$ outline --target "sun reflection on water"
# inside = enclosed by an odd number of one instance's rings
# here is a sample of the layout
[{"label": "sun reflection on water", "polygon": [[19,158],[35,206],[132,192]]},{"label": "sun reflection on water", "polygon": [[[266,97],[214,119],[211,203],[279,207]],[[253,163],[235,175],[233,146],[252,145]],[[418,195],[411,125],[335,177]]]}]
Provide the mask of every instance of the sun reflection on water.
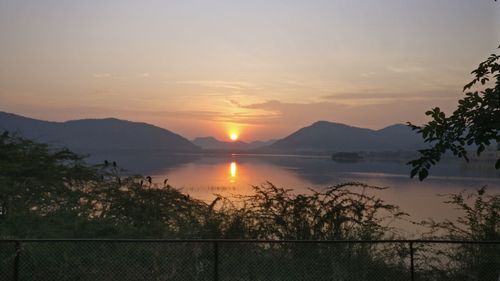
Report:
[{"label": "sun reflection on water", "polygon": [[236,181],[237,172],[237,168],[236,161],[235,163],[234,161],[230,163],[230,169],[229,167],[230,175],[230,182],[233,183]]}]

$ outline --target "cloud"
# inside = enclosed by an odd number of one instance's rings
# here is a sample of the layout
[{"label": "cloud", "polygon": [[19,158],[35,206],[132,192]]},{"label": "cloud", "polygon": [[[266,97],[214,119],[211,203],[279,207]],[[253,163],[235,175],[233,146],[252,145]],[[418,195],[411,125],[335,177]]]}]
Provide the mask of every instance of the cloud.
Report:
[{"label": "cloud", "polygon": [[397,101],[408,101],[431,100],[455,100],[460,97],[462,93],[458,91],[425,91],[421,92],[399,93],[382,92],[362,93],[339,93],[321,96],[321,99],[327,100],[344,101],[342,100],[360,101],[371,100],[379,102],[386,102],[391,103]]},{"label": "cloud", "polygon": [[252,83],[244,81],[235,81],[213,80],[183,80],[181,81],[165,81],[166,84],[192,85],[213,88],[224,88],[234,90],[244,90],[250,88],[256,87],[256,85]]},{"label": "cloud", "polygon": [[419,73],[426,71],[424,70],[426,69],[422,67],[414,64],[409,64],[411,65],[392,66],[387,67],[387,69],[388,71],[400,74]]},{"label": "cloud", "polygon": [[141,72],[137,73],[131,73],[127,74],[119,75],[115,73],[114,74],[108,73],[93,73],[92,76],[93,78],[100,79],[110,78],[117,79],[133,79],[144,78],[148,78],[152,75],[148,72]]},{"label": "cloud", "polygon": [[273,125],[283,127],[287,127],[293,130],[312,123],[319,120],[324,120],[343,123],[351,125],[376,129],[397,123],[404,123],[408,121],[415,122],[424,122],[426,119],[424,112],[430,108],[437,106],[449,112],[454,108],[454,102],[445,101],[445,100],[440,101],[425,99],[419,100],[395,100],[377,104],[370,104],[348,105],[329,101],[325,101],[306,103],[283,102],[278,100],[271,100],[260,103],[247,104],[239,106],[246,109],[261,110],[273,116]]},{"label": "cloud", "polygon": [[297,103],[284,102],[277,100],[271,100],[263,102],[243,105],[233,101],[233,104],[241,108],[264,112],[266,114],[273,117],[272,121],[280,126],[284,126],[288,125],[293,126],[302,125],[319,120],[334,120],[336,115],[332,113],[346,106],[330,102]]},{"label": "cloud", "polygon": [[107,78],[111,77],[111,74],[109,73],[93,73],[92,76],[97,79],[100,79]]},{"label": "cloud", "polygon": [[202,121],[208,121],[220,123],[234,123],[250,125],[257,125],[264,124],[268,123],[277,118],[276,114],[268,112],[256,112],[252,111],[238,112],[206,111],[188,110],[183,110],[181,111],[157,111],[153,113],[149,112],[144,112],[144,114],[149,113],[153,115],[160,116],[170,119],[186,119]]},{"label": "cloud", "polygon": [[372,77],[378,74],[378,73],[374,71],[370,71],[368,72],[364,72],[359,75],[362,77],[367,78]]}]

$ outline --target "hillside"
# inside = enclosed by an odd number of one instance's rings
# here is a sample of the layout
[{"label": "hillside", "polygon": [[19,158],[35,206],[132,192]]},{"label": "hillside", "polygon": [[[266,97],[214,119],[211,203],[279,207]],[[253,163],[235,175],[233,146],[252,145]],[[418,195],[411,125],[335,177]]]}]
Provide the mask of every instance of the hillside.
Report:
[{"label": "hillside", "polygon": [[9,113],[0,112],[0,129],[17,132],[26,137],[57,146],[67,147],[77,152],[94,155],[110,151],[119,152],[124,151],[138,153],[142,151],[171,152],[196,152],[202,148],[208,150],[233,150],[237,151],[250,150],[257,152],[270,152],[291,153],[314,152],[387,151],[409,150],[413,151],[424,146],[421,138],[405,125],[397,124],[378,130],[355,127],[343,124],[324,121],[319,121],[301,129],[282,139],[275,141],[258,141],[247,143],[242,141],[228,142],[218,140],[212,137],[204,137],[196,138],[191,142],[185,138],[168,130],[148,124],[121,120],[113,118],[99,119],[88,119],[63,122],[52,122],[33,119]]},{"label": "hillside", "polygon": [[269,150],[278,151],[297,152],[332,151],[385,151],[414,150],[424,146],[420,137],[413,132],[407,126],[400,124],[393,125],[380,130],[374,130],[350,126],[343,124],[324,121],[318,121],[307,127],[302,128],[268,147]]},{"label": "hillside", "polygon": [[142,150],[149,151],[153,150],[183,152],[199,151],[199,148],[183,137],[168,130],[148,124],[128,121],[111,118],[103,119],[88,119],[63,122],[51,122],[33,119],[9,113],[0,112],[0,130],[6,130],[19,133],[25,137],[56,146],[64,146],[80,153],[86,153],[98,150],[116,151],[121,150]]},{"label": "hillside", "polygon": [[192,143],[204,149],[211,150],[249,150],[271,145],[276,140],[262,141],[254,141],[249,143],[241,141],[227,142],[219,140],[213,137],[199,137],[192,140]]}]

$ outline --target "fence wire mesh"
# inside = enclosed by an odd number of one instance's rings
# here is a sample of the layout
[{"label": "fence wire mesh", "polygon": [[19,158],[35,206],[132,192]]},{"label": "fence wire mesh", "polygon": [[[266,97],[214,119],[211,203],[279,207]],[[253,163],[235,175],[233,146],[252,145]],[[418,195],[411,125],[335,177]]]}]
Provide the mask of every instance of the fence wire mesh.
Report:
[{"label": "fence wire mesh", "polygon": [[444,243],[415,243],[416,250],[415,253],[416,275],[415,280],[469,281],[479,281],[483,280],[500,281],[500,244],[450,243],[442,242]]},{"label": "fence wire mesh", "polygon": [[408,249],[393,248],[396,244],[391,245],[385,244],[363,244],[305,243],[220,243],[219,270],[219,280],[332,280],[406,280],[409,275],[408,267],[409,257]]},{"label": "fence wire mesh", "polygon": [[500,281],[500,243],[475,243],[451,241],[307,241],[278,241],[212,240],[30,240],[8,241],[0,241],[0,280],[90,280],[94,281],[99,280],[197,280],[245,281],[270,280],[348,280],[352,281],[371,280],[377,281],[394,280],[409,280]]},{"label": "fence wire mesh", "polygon": [[16,266],[15,264],[16,256],[16,242],[5,242],[0,244],[0,280],[14,280],[14,270]]}]

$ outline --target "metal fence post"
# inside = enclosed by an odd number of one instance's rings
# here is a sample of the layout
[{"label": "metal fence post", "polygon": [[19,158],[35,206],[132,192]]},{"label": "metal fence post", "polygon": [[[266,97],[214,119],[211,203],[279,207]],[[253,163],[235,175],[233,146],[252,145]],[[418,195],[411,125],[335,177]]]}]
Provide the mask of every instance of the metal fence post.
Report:
[{"label": "metal fence post", "polygon": [[219,274],[219,246],[217,241],[215,241],[214,244],[214,281],[218,281],[219,279],[218,272]]},{"label": "metal fence post", "polygon": [[409,242],[410,252],[410,265],[411,277],[411,281],[415,281],[415,277],[414,262],[414,251],[413,242]]},{"label": "metal fence post", "polygon": [[15,248],[14,267],[14,276],[13,274],[14,281],[18,281],[19,279],[19,267],[20,257],[21,247],[21,243],[20,241],[16,241],[15,244]]}]

